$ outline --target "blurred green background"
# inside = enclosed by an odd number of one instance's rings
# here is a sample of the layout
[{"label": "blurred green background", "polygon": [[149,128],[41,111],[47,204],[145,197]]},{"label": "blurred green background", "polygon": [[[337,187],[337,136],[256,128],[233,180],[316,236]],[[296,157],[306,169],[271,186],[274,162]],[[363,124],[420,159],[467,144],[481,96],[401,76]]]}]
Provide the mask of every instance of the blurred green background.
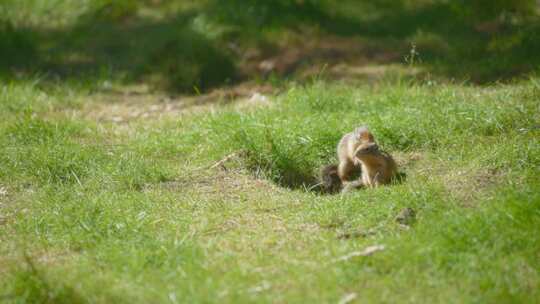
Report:
[{"label": "blurred green background", "polygon": [[300,79],[311,74],[308,68],[322,70],[325,65],[333,66],[341,64],[361,66],[369,64],[382,65],[395,64],[414,65],[435,78],[482,83],[507,80],[537,71],[540,63],[540,37],[539,4],[533,0],[476,0],[472,1],[416,0],[339,1],[323,0],[203,0],[199,1],[177,0],[3,0],[0,4],[0,75],[3,79],[38,75],[43,80],[84,80],[105,75],[126,82],[143,81],[172,92],[194,93],[248,79]]}]

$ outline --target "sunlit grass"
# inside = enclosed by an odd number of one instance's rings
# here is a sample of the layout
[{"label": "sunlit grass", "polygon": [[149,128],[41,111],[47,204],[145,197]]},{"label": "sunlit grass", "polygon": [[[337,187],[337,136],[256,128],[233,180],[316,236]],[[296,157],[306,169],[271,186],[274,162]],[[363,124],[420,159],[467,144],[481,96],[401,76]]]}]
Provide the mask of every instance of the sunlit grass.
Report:
[{"label": "sunlit grass", "polygon": [[[522,24],[511,24],[493,37],[475,29],[475,21],[436,1],[356,3],[352,1],[337,5],[329,1],[128,1],[9,0],[0,2],[0,303],[198,303],[203,302],[334,303],[344,300],[363,302],[447,303],[500,302],[535,303],[540,301],[540,180],[537,173],[540,167],[540,79],[533,73],[537,61],[536,17],[516,15]],[[341,195],[322,195],[315,190],[320,166],[336,162],[336,145],[342,135],[360,125],[368,125],[380,146],[394,156],[405,179],[393,185]],[[283,54],[317,55],[317,48],[310,49],[311,37],[323,45],[342,43],[370,66],[383,69],[378,79],[333,81],[331,67],[321,68],[315,77],[300,78],[301,68],[351,55],[333,48],[330,56],[302,61],[292,74],[269,73],[268,79],[245,67],[249,56],[262,60]],[[256,77],[256,85],[276,85],[272,94],[250,83],[225,97],[205,92]],[[409,226],[400,225],[395,218],[405,207],[416,211],[416,220]],[[505,79],[505,83],[474,85],[467,80],[482,81]],[[374,246],[384,249],[362,257],[364,249]]]},{"label": "sunlit grass", "polygon": [[[536,173],[539,163],[536,103],[537,89],[535,79],[511,85],[480,88],[452,85],[393,84],[355,88],[317,83],[303,87],[294,86],[287,92],[274,98],[270,106],[240,111],[226,105],[211,113],[188,114],[160,121],[139,119],[125,126],[71,118],[70,113],[83,109],[66,106],[58,92],[45,94],[35,86],[13,85],[4,88],[1,106],[12,113],[0,123],[1,159],[0,183],[7,193],[2,195],[2,264],[6,266],[1,282],[1,291],[16,302],[43,302],[178,301],[273,302],[336,301],[351,293],[362,301],[445,301],[451,297],[459,302],[506,301],[535,302],[538,282],[538,180]],[[316,177],[319,166],[334,161],[334,148],[341,135],[359,124],[368,124],[383,147],[396,157],[407,179],[401,184],[346,195],[320,196],[307,190]],[[393,220],[405,206],[417,210],[417,222],[407,231]],[[336,262],[338,258],[378,243],[387,248],[371,256]],[[211,165],[235,151],[239,155],[226,164],[227,172]],[[76,93],[79,99],[92,102],[92,94]],[[10,101],[25,100],[12,108]],[[357,236],[347,239],[339,237],[345,234]]]}]

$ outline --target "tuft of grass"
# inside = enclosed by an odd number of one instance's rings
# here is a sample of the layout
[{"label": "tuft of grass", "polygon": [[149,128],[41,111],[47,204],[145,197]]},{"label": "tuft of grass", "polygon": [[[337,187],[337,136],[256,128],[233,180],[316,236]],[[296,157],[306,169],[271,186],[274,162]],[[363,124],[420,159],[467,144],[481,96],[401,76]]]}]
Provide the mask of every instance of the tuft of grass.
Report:
[{"label": "tuft of grass", "polygon": [[[521,102],[519,97],[534,89],[529,87],[519,90],[509,89],[494,99],[491,94],[479,94],[472,88],[459,89],[455,86],[443,86],[436,90],[427,90],[420,86],[385,86],[375,89],[378,95],[359,93],[344,86],[329,90],[326,85],[319,83],[312,86],[292,88],[275,107],[255,113],[244,114],[231,112],[205,121],[209,129],[208,135],[213,141],[228,146],[221,149],[247,152],[247,164],[253,171],[262,172],[271,179],[281,184],[297,187],[315,182],[316,170],[322,164],[335,161],[334,153],[336,144],[344,133],[352,131],[355,126],[366,125],[377,135],[377,139],[387,150],[408,152],[420,149],[435,152],[443,151],[446,156],[458,159],[475,142],[484,138],[507,138],[515,136],[522,130],[535,129],[535,102]],[[433,121],[437,121],[438,126],[434,128]]]}]

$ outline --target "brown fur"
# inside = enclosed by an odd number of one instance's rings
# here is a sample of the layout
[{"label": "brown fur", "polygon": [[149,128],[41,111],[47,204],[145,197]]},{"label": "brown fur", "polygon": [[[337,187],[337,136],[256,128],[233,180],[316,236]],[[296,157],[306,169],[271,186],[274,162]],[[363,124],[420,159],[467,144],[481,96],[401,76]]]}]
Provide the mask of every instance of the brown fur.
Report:
[{"label": "brown fur", "polygon": [[[385,152],[381,151],[375,141],[373,136],[366,127],[360,127],[354,131],[343,136],[338,145],[337,152],[339,161],[338,170],[338,174],[344,186],[343,191],[346,192],[354,188],[367,187],[371,188],[390,183],[397,173],[397,165],[391,156]],[[351,174],[357,167],[361,167],[361,179],[354,181],[350,181]]]},{"label": "brown fur", "polygon": [[325,166],[321,170],[320,176],[321,184],[321,189],[323,193],[335,193],[340,191],[342,186],[341,180],[338,174],[338,165],[334,164]]},{"label": "brown fur", "polygon": [[350,133],[345,134],[342,138],[338,144],[337,149],[337,154],[339,163],[338,168],[338,172],[340,179],[344,182],[351,180],[352,172],[359,169],[360,165],[359,161],[356,160],[355,153],[358,147],[363,144],[369,142],[373,142],[373,136],[371,135],[366,127],[360,127]]}]

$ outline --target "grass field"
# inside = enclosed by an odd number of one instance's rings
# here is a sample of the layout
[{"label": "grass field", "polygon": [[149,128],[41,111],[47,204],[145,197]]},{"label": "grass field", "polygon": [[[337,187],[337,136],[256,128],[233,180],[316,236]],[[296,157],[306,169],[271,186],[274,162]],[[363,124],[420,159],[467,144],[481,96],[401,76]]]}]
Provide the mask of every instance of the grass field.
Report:
[{"label": "grass field", "polygon": [[[285,13],[275,20],[265,15],[268,9],[252,0],[256,14],[232,18],[215,2],[164,1],[118,2],[120,6],[108,6],[98,1],[22,1],[0,3],[0,37],[1,70],[0,103],[0,303],[313,303],[538,303],[540,299],[540,82],[537,57],[531,56],[525,68],[523,54],[534,54],[539,41],[528,37],[537,21],[507,29],[497,42],[522,32],[522,41],[487,54],[478,65],[454,64],[466,47],[424,49],[422,44],[411,54],[407,29],[386,34],[384,27],[375,32],[347,33],[348,23],[324,26],[341,13],[338,8],[323,16],[317,6],[286,6],[287,1],[270,2]],[[311,190],[321,166],[335,161],[335,146],[343,134],[362,124],[368,125],[383,148],[394,156],[405,179],[393,185],[341,195],[323,195]],[[361,45],[359,62],[341,49],[331,49],[336,56],[369,72],[377,65],[385,70],[355,78],[325,63],[326,38],[334,44]],[[280,74],[283,37],[292,45],[300,44],[304,30],[322,41],[303,53],[310,61],[291,64],[296,69]],[[257,49],[260,57],[276,58],[276,68],[266,77],[256,77],[250,60],[222,47],[232,38],[243,51]],[[394,219],[405,207],[416,210],[416,221],[409,226],[399,225]],[[412,31],[414,37],[429,37],[430,45],[441,42],[434,35],[447,36],[443,31],[435,33]],[[464,29],[451,38],[462,43],[478,38]],[[259,22],[263,33],[238,32],[238,27]],[[473,62],[483,51],[473,50],[464,60]],[[146,46],[139,49],[126,47],[134,41]],[[309,74],[310,65],[320,67],[315,75]],[[375,22],[363,17],[348,22]],[[497,64],[497,55],[512,54]],[[496,41],[482,36],[486,46]],[[368,248],[379,249],[369,255],[363,254]]]}]

